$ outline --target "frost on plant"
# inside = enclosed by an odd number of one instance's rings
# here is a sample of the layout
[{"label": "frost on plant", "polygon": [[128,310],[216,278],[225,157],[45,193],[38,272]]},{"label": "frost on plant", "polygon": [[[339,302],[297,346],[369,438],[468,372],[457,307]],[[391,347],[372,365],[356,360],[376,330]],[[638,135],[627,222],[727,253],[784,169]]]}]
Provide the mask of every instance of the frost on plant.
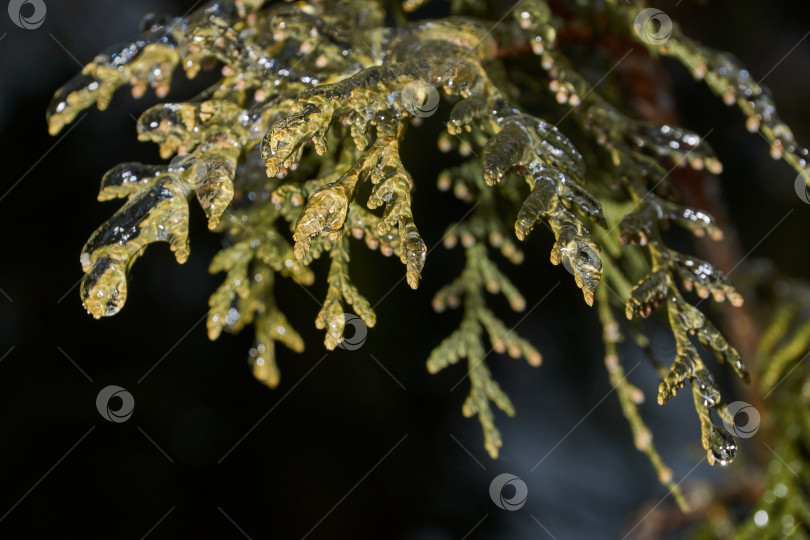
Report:
[{"label": "frost on plant", "polygon": [[[601,55],[604,78],[595,82],[578,73],[558,37],[571,19],[586,19],[599,10],[612,36],[650,54],[676,57],[729,104],[737,104],[748,118],[747,128],[760,131],[772,143],[771,152],[802,171],[808,151],[799,148],[765,92],[732,57],[705,47],[684,36],[676,26],[666,43],[651,45],[634,25],[640,7],[618,2],[591,5],[570,1],[558,15],[542,0],[525,0],[507,13],[488,12],[479,1],[452,2],[453,17],[412,21],[405,15],[426,2],[409,1],[391,8],[397,26],[388,26],[383,2],[213,0],[183,18],[148,16],[139,37],[106,50],[56,93],[48,112],[49,132],[56,134],[88,106],[106,109],[116,89],[127,84],[137,99],[151,87],[164,98],[179,66],[190,79],[206,68],[220,68],[222,79],[187,102],[159,104],[143,112],[137,124],[138,140],[158,143],[165,165],[126,163],[113,168],[102,179],[99,200],[126,199],[118,211],[90,237],[82,251],[82,302],[94,317],[115,315],[126,303],[128,270],[151,242],[168,242],[180,264],[189,256],[189,200],[196,198],[207,216],[210,230],[224,234],[230,244],[211,260],[210,272],[226,274],[222,285],[211,295],[207,326],[211,339],[253,323],[256,341],[248,356],[255,377],[273,388],[279,381],[275,342],[301,352],[305,344],[274,301],[274,289],[290,279],[306,286],[318,279],[308,267],[315,258],[329,256],[328,292],[315,321],[329,350],[341,343],[349,306],[370,328],[377,323],[375,311],[351,275],[350,252],[362,246],[400,258],[408,286],[418,289],[430,246],[439,242],[465,251],[462,275],[442,288],[433,300],[433,309],[461,308],[461,326],[435,347],[426,364],[432,374],[465,359],[471,388],[462,412],[481,421],[486,449],[494,459],[502,444],[492,405],[512,416],[514,407],[487,367],[489,349],[539,365],[542,354],[505,324],[487,304],[487,293],[501,293],[516,312],[541,300],[542,288],[520,292],[493,256],[498,251],[509,263],[520,264],[525,256],[518,245],[531,233],[551,239],[550,262],[568,268],[587,305],[595,305],[604,330],[605,364],[639,448],[649,457],[664,484],[685,504],[638,411],[645,392],[627,382],[617,347],[622,338],[616,312],[626,314],[633,338],[643,347],[647,344],[638,321],[660,310],[667,319],[678,348],[669,368],[662,365],[657,400],[662,405],[689,385],[710,463],[728,464],[735,458],[737,444],[717,419],[733,422],[711,372],[718,366],[704,364],[692,337],[744,380],[749,379],[738,352],[682,291],[738,306],[744,301],[728,278],[709,263],[666,246],[659,231],[671,224],[720,242],[724,235],[708,212],[679,204],[667,175],[676,166],[721,173],[721,162],[703,138],[685,128],[642,121],[624,101],[607,92],[618,58]],[[441,173],[437,186],[471,205],[468,217],[441,236],[424,237],[412,208],[414,180],[400,158],[400,145],[410,143],[409,130],[436,111],[442,99],[450,113],[437,145],[444,152],[458,152],[466,161]]]}]

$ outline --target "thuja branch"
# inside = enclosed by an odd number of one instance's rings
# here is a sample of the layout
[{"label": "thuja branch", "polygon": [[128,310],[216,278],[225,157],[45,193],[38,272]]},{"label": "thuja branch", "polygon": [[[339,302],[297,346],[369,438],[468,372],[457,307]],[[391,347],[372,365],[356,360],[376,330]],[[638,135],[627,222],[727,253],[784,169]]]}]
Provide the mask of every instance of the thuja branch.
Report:
[{"label": "thuja branch", "polygon": [[[190,77],[217,65],[222,78],[186,102],[156,104],[141,115],[137,128],[139,140],[157,143],[165,164],[124,163],[112,169],[102,179],[99,200],[126,199],[117,212],[91,236],[81,253],[83,303],[94,318],[115,315],[127,301],[129,271],[148,245],[166,241],[181,264],[189,257],[189,200],[196,198],[206,214],[209,229],[222,234],[227,245],[211,262],[210,271],[226,273],[223,283],[211,296],[208,329],[210,339],[254,325],[256,338],[248,357],[255,377],[272,388],[281,381],[274,342],[300,352],[306,345],[275,302],[275,290],[292,280],[305,287],[322,278],[329,284],[322,308],[313,318],[329,350],[341,345],[349,307],[370,327],[381,322],[351,276],[351,251],[365,247],[401,259],[406,284],[417,290],[428,262],[428,244],[462,245],[464,253],[463,272],[435,295],[433,309],[462,307],[460,327],[437,345],[426,364],[433,373],[464,360],[471,390],[462,412],[481,421],[485,449],[495,459],[503,443],[491,404],[512,416],[516,409],[487,367],[491,353],[525,358],[532,367],[540,364],[542,354],[487,304],[487,294],[502,294],[514,311],[542,301],[539,288],[513,282],[498,262],[498,253],[515,265],[525,261],[521,241],[551,241],[550,262],[568,269],[588,306],[596,303],[605,345],[605,365],[637,444],[682,506],[684,500],[652,443],[653,437],[636,408],[644,393],[627,382],[617,346],[622,337],[614,311],[626,313],[629,335],[643,348],[649,343],[638,321],[661,311],[678,345],[669,365],[656,365],[662,379],[656,395],[663,405],[689,383],[709,463],[730,464],[737,451],[735,440],[712,417],[734,424],[712,374],[692,341],[693,336],[744,381],[749,378],[739,354],[701,310],[688,301],[688,293],[737,306],[744,300],[727,276],[707,262],[668,247],[660,231],[672,224],[721,243],[723,232],[706,210],[681,205],[667,175],[675,165],[720,175],[723,164],[704,138],[684,127],[640,121],[613,93],[615,57],[597,54],[589,68],[602,70],[597,84],[589,83],[557,37],[570,28],[607,15],[601,38],[640,39],[651,53],[670,55],[682,61],[728,103],[737,104],[748,117],[747,128],[761,131],[771,144],[771,153],[803,170],[808,151],[799,147],[765,92],[737,62],[686,37],[677,26],[667,42],[652,44],[638,28],[638,4],[561,2],[525,0],[508,13],[492,11],[478,2],[452,2],[453,16],[436,20],[411,20],[405,15],[427,2],[410,0],[394,11],[397,26],[386,26],[385,3],[372,1],[279,3],[260,0],[211,0],[185,17],[148,17],[138,38],[107,49],[57,92],[48,110],[49,132],[56,134],[88,107],[108,108],[114,91],[128,83],[136,99],[150,87],[163,99],[179,67]],[[457,152],[460,163],[441,172],[437,185],[471,207],[469,219],[453,224],[444,198],[427,205],[448,220],[448,231],[424,231],[414,204],[418,184],[432,179],[414,178],[402,160],[401,148],[419,142],[419,124],[440,109],[447,119],[436,144],[442,152]],[[763,381],[770,388],[806,345],[806,327],[777,354]],[[330,258],[327,276],[316,277],[309,265],[324,254]]]}]

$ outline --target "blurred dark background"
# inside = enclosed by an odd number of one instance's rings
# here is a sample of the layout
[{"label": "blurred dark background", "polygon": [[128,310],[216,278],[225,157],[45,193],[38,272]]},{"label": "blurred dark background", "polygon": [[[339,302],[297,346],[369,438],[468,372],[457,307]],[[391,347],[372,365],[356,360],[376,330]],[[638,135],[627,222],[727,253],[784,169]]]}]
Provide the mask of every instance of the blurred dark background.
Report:
[{"label": "blurred dark background", "polygon": [[[515,419],[496,414],[505,444],[496,462],[485,454],[479,423],[460,414],[468,389],[462,365],[429,376],[424,365],[430,350],[459,323],[457,311],[438,315],[429,308],[433,293],[461,270],[460,249],[431,251],[419,291],[397,283],[404,271],[400,262],[353,246],[353,276],[372,305],[393,289],[377,308],[379,322],[359,350],[326,353],[313,321],[319,305],[291,281],[280,281],[279,304],[306,338],[307,350],[300,356],[278,347],[282,384],[272,391],[255,382],[245,361],[253,332],[207,341],[204,320],[208,297],[223,276],[209,276],[206,267],[223,240],[207,232],[202,211],[192,203],[191,258],[178,266],[166,245],[152,246],[134,267],[126,307],[117,316],[97,322],[85,313],[78,296],[79,252],[89,234],[115,211],[119,202],[97,203],[98,181],[109,168],[123,161],[160,162],[156,147],[136,142],[134,118],[157,101],[152,94],[137,102],[121,89],[107,112],[93,110],[67,133],[53,139],[47,135],[44,112],[53,92],[102,50],[137,33],[140,19],[149,12],[184,13],[195,3],[188,0],[45,0],[48,14],[41,28],[24,31],[0,13],[0,144],[2,159],[0,216],[4,249],[0,278],[0,538],[37,538],[56,533],[92,538],[252,537],[308,538],[619,538],[638,521],[643,503],[672,505],[645,457],[637,452],[604,370],[596,314],[585,305],[568,272],[547,262],[552,239],[541,227],[527,244],[524,266],[509,271],[533,307],[557,282],[562,284],[516,328],[544,353],[544,365],[536,369],[504,356],[490,355],[487,363],[518,409]],[[742,114],[724,106],[680,67],[669,64],[682,123],[708,139],[726,166],[721,181],[743,253],[774,259],[786,274],[807,278],[810,208],[793,193],[794,170],[769,158],[766,142],[744,130]],[[802,143],[810,144],[810,22],[804,2],[715,2],[704,4],[666,2],[659,5],[691,35],[713,47],[733,51],[772,90],[780,112]],[[655,404],[656,376],[645,362],[629,376],[649,397],[642,409],[665,459],[685,485],[704,477],[726,482],[746,473],[744,459],[723,471],[702,464],[698,422],[687,394],[660,408]],[[433,187],[436,173],[447,165],[430,145],[408,144],[404,159],[416,178],[415,214],[429,247],[438,242],[448,221],[443,208],[459,219],[465,210]],[[527,504],[516,513],[498,509],[489,498],[489,482],[504,471],[521,477],[529,488]],[[104,421],[94,406],[98,391],[113,383],[127,389],[136,400],[133,417],[121,424]],[[206,85],[202,79],[174,84],[169,100],[183,100]],[[440,115],[410,133],[412,141],[432,138]],[[497,298],[492,301],[510,326],[522,319]],[[314,296],[324,296],[325,261],[319,261]],[[623,351],[628,371],[643,360],[630,346]],[[661,326],[659,348],[673,348]],[[790,215],[762,242],[763,237],[790,211]]]}]

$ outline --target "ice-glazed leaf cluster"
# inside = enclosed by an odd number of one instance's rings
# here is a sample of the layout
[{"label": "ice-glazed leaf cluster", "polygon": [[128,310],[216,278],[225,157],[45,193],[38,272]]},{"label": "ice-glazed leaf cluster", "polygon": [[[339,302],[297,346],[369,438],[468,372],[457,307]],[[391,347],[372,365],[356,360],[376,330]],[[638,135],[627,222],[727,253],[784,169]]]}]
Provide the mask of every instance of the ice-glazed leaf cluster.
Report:
[{"label": "ice-glazed leaf cluster", "polygon": [[[680,496],[637,409],[645,393],[626,382],[617,345],[623,337],[614,311],[625,312],[632,335],[644,346],[639,320],[663,310],[678,346],[669,368],[662,368],[657,400],[662,404],[690,384],[710,462],[730,463],[737,449],[732,437],[712,420],[712,410],[728,422],[726,404],[692,340],[693,336],[744,379],[748,378],[739,355],[709,319],[683,296],[682,289],[739,306],[743,299],[726,276],[709,263],[667,247],[660,232],[671,224],[719,241],[724,235],[708,212],[679,204],[668,175],[678,165],[718,175],[723,167],[704,138],[682,127],[646,121],[613,92],[617,56],[600,54],[601,80],[581,76],[559,39],[568,24],[581,24],[595,14],[611,22],[598,30],[628,44],[639,38],[634,25],[640,6],[616,2],[601,3],[522,1],[507,12],[492,11],[478,2],[452,2],[453,17],[420,21],[406,14],[428,2],[412,0],[393,7],[373,0],[276,2],[257,0],[211,0],[185,17],[149,16],[139,36],[106,50],[56,93],[48,112],[49,130],[55,135],[87,107],[107,108],[115,90],[128,83],[136,99],[150,87],[163,98],[180,67],[190,79],[207,67],[221,70],[221,79],[188,101],[155,105],[142,114],[136,126],[139,140],[157,143],[166,165],[124,163],[103,177],[99,199],[126,198],[119,210],[92,235],[82,251],[82,301],[95,318],[117,314],[127,298],[127,272],[149,243],[168,242],[181,264],[189,255],[189,200],[197,198],[212,230],[223,233],[229,245],[212,259],[210,271],[226,273],[222,285],[211,295],[207,327],[211,339],[253,323],[256,338],[249,357],[256,378],[273,387],[280,382],[274,347],[277,341],[298,352],[305,343],[275,303],[274,291],[286,278],[308,287],[315,279],[309,263],[328,253],[327,295],[315,320],[329,350],[341,344],[349,306],[369,328],[378,322],[372,305],[350,278],[350,251],[360,244],[400,258],[409,287],[418,288],[431,244],[461,245],[466,254],[461,275],[438,292],[432,303],[437,311],[461,306],[461,326],[437,346],[427,361],[431,373],[466,359],[471,390],[462,412],[480,418],[487,452],[495,458],[502,443],[491,404],[512,415],[514,407],[485,364],[491,353],[507,353],[539,366],[542,355],[487,305],[487,294],[501,293],[516,312],[539,303],[556,284],[519,291],[490,254],[495,250],[514,265],[523,262],[525,252],[517,247],[541,223],[537,241],[551,239],[550,261],[567,269],[589,305],[597,304],[604,330],[605,364],[640,449],[648,455],[664,483]],[[803,169],[806,155],[777,117],[767,93],[731,58],[691,41],[677,30],[668,42],[648,49],[679,58],[728,102],[736,102],[749,117],[748,128],[760,130],[773,143],[772,153]],[[441,234],[420,231],[412,202],[414,186],[431,179],[413,178],[402,162],[401,146],[419,143],[407,133],[439,110],[446,120],[437,146],[462,158],[438,176],[438,186],[471,206],[467,217]],[[447,201],[435,200],[429,206],[440,213]]]},{"label": "ice-glazed leaf cluster", "polygon": [[[753,383],[757,398],[753,404],[738,402],[736,414],[743,421],[734,429],[764,449],[762,458],[747,464],[746,476],[750,481],[729,490],[718,489],[701,505],[721,508],[721,512],[705,512],[706,519],[694,533],[696,539],[732,538],[736,540],[751,540],[763,538],[806,538],[810,527],[810,471],[806,465],[810,444],[810,374],[807,361],[810,354],[810,284],[781,275],[771,261],[756,260],[745,263],[740,280],[743,287],[754,292],[749,300],[766,322],[759,341],[753,366],[760,375]],[[750,509],[747,514],[725,511],[743,506]]]}]

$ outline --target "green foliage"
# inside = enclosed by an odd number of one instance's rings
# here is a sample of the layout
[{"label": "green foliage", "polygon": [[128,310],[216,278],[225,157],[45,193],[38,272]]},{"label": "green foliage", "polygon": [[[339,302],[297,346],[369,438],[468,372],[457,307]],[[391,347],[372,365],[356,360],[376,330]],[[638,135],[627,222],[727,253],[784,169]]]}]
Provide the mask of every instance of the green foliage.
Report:
[{"label": "green foliage", "polygon": [[[748,489],[719,491],[705,513],[708,517],[694,536],[699,539],[728,538],[738,540],[750,540],[764,538],[808,538],[810,529],[810,469],[806,463],[810,445],[810,369],[806,361],[810,354],[810,287],[808,283],[781,277],[770,262],[759,261],[744,276],[749,289],[757,291],[753,301],[768,323],[760,339],[756,355],[757,379],[752,382],[758,399],[755,408],[764,413],[759,424],[759,412],[748,409],[745,414],[755,414],[746,421],[762,444],[762,465],[760,470],[746,474],[755,481]],[[749,514],[743,517],[736,515],[732,509],[742,501],[751,505]],[[746,469],[754,469],[751,462]]]},{"label": "green foliage", "polygon": [[[188,256],[188,200],[195,196],[207,215],[209,229],[223,233],[230,244],[211,261],[211,273],[226,272],[224,282],[211,297],[208,329],[211,339],[253,323],[257,337],[249,359],[257,378],[272,387],[279,383],[274,342],[301,352],[305,344],[275,304],[274,289],[286,277],[306,286],[315,280],[309,263],[329,252],[328,294],[315,320],[329,350],[341,344],[349,305],[369,328],[377,323],[373,308],[350,278],[350,251],[357,248],[346,233],[388,256],[399,255],[409,287],[417,289],[428,253],[412,208],[413,179],[399,157],[408,129],[436,110],[440,93],[453,106],[438,148],[460,153],[466,161],[441,173],[437,185],[472,206],[469,218],[450,227],[442,240],[450,249],[460,241],[467,258],[461,275],[439,291],[432,303],[437,312],[462,305],[461,326],[435,348],[426,365],[432,374],[466,359],[471,390],[462,412],[480,418],[486,449],[494,459],[502,442],[490,403],[512,416],[515,409],[484,363],[493,350],[540,365],[541,354],[506,325],[487,305],[485,292],[503,294],[513,310],[522,311],[528,302],[490,256],[492,248],[516,265],[525,258],[510,234],[522,242],[540,222],[552,232],[551,263],[568,268],[588,305],[597,304],[606,351],[605,365],[640,451],[644,452],[682,506],[686,505],[637,409],[645,393],[627,382],[617,347],[622,337],[614,312],[625,312],[633,339],[647,345],[639,321],[663,306],[678,349],[669,369],[662,366],[658,402],[664,404],[689,382],[709,462],[727,464],[735,458],[736,442],[712,417],[712,411],[729,426],[734,419],[692,340],[693,336],[746,382],[749,377],[736,350],[702,312],[684,298],[681,289],[740,307],[743,298],[724,274],[707,262],[671,249],[659,231],[671,224],[719,242],[724,235],[709,213],[677,203],[668,176],[675,165],[720,174],[723,165],[704,139],[687,129],[635,119],[627,102],[611,94],[617,57],[599,54],[604,76],[593,84],[577,71],[558,38],[569,23],[586,24],[596,16],[604,21],[594,31],[680,60],[728,104],[737,104],[748,119],[747,128],[760,131],[771,143],[771,153],[803,171],[808,150],[799,148],[765,92],[729,55],[708,49],[683,35],[676,24],[669,39],[652,45],[638,26],[639,4],[567,2],[564,18],[541,0],[525,0],[507,13],[490,13],[478,2],[452,2],[453,14],[479,16],[408,22],[403,10],[416,10],[425,1],[408,1],[392,8],[399,27],[385,27],[385,6],[374,1],[274,3],[259,0],[212,0],[184,18],[150,18],[139,39],[112,47],[56,93],[48,112],[49,129],[54,135],[90,105],[106,108],[116,88],[129,83],[136,98],[150,86],[163,98],[178,65],[192,78],[204,67],[221,66],[222,79],[188,102],[159,104],[145,111],[138,122],[138,140],[156,142],[167,165],[121,164],[104,176],[99,199],[126,198],[124,205],[92,235],[82,251],[82,301],[95,318],[117,314],[126,300],[128,270],[149,243],[168,242],[181,264]],[[772,386],[807,345],[807,325],[775,355],[762,380]],[[539,306],[541,295],[533,290],[529,303]]]}]

